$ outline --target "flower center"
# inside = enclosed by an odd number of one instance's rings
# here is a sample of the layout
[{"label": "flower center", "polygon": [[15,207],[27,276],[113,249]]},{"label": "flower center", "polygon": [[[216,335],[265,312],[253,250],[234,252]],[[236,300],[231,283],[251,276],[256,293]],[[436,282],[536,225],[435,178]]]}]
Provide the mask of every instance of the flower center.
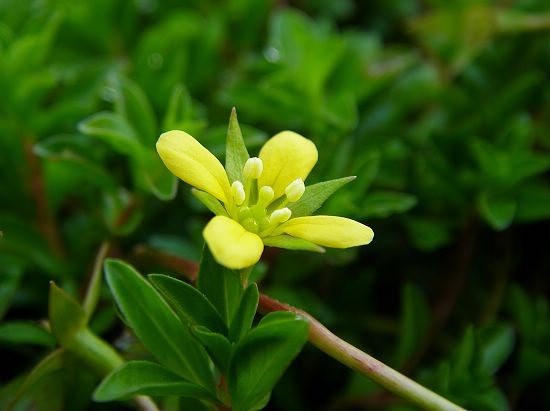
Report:
[{"label": "flower center", "polygon": [[252,157],[245,164],[243,170],[244,181],[234,181],[231,186],[232,202],[228,207],[228,211],[232,218],[239,222],[247,230],[257,234],[261,237],[269,236],[278,226],[291,218],[291,210],[285,206],[289,203],[296,202],[301,198],[305,190],[304,181],[299,178],[290,183],[285,190],[285,195],[274,200],[275,193],[271,186],[259,186],[258,180],[263,173],[263,163],[260,158]]}]

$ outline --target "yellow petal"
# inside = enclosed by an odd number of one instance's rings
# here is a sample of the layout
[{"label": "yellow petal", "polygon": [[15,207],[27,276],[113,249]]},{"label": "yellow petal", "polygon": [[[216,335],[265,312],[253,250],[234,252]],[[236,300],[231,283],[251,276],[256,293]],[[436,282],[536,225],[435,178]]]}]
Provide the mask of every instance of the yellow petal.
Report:
[{"label": "yellow petal", "polygon": [[216,216],[208,223],[203,231],[203,235],[207,244],[215,259],[218,263],[231,269],[242,269],[253,265],[258,262],[262,254],[264,246],[262,241],[259,236],[246,230],[236,221],[224,216]]},{"label": "yellow petal", "polygon": [[345,248],[367,244],[372,241],[374,234],[371,228],[356,221],[344,217],[328,216],[319,215],[319,216],[298,217],[291,219],[282,225],[278,231],[280,230],[292,236],[304,239],[319,245],[334,248]]},{"label": "yellow petal", "polygon": [[162,160],[168,169],[175,175],[190,185],[208,193],[225,203],[231,198],[230,193],[230,186],[226,172],[224,168],[217,158],[194,138],[190,135],[182,131],[174,130],[165,133],[161,135],[156,145],[157,150]]},{"label": "yellow petal", "polygon": [[274,136],[265,143],[260,152],[259,156],[263,163],[263,172],[259,179],[260,187],[266,185],[272,187],[275,193],[275,199],[283,195],[286,187],[295,180],[300,178],[304,181],[318,160],[318,153],[314,143],[298,134],[290,131],[283,131]]}]

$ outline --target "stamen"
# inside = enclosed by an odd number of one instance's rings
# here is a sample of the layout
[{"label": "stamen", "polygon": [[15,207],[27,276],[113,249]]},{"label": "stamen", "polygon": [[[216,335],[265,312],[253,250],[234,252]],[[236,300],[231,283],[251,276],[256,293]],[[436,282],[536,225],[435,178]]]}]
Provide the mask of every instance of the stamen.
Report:
[{"label": "stamen", "polygon": [[264,208],[273,200],[274,196],[274,191],[272,187],[268,186],[262,186],[259,192],[259,196],[258,203],[262,208]]},{"label": "stamen", "polygon": [[286,208],[279,209],[272,212],[269,218],[269,223],[272,225],[280,224],[289,220],[292,214],[290,209],[285,207]]},{"label": "stamen", "polygon": [[299,200],[301,198],[305,191],[305,186],[303,181],[300,177],[289,184],[285,189],[285,193],[287,198],[289,202],[295,202]]},{"label": "stamen", "polygon": [[244,203],[246,196],[243,184],[239,181],[234,181],[231,187],[231,193],[235,203],[238,207]]},{"label": "stamen", "polygon": [[263,171],[263,163],[261,159],[257,157],[252,157],[247,160],[245,164],[243,169],[243,173],[244,177],[251,179],[258,179],[261,175]]}]

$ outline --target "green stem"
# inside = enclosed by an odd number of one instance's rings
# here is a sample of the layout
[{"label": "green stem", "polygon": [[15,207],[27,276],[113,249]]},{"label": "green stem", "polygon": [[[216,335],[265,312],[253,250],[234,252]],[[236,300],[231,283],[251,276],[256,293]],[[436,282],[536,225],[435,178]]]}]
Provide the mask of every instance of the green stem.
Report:
[{"label": "green stem", "polygon": [[499,31],[504,33],[509,32],[517,32],[541,30],[550,30],[550,13],[545,13],[529,14],[516,11],[503,10],[498,12],[497,17],[497,26]]},{"label": "green stem", "polygon": [[366,376],[396,395],[407,400],[425,410],[434,411],[464,411],[464,409],[417,383],[338,337],[331,332],[313,317],[306,312],[285,304],[281,303],[262,294],[260,295],[259,310],[264,313],[281,310],[294,312],[308,319],[310,323],[309,342],[328,355],[352,369]]},{"label": "green stem", "polygon": [[251,266],[240,270],[240,275],[242,287],[245,288],[248,286],[248,280],[254,266]]}]

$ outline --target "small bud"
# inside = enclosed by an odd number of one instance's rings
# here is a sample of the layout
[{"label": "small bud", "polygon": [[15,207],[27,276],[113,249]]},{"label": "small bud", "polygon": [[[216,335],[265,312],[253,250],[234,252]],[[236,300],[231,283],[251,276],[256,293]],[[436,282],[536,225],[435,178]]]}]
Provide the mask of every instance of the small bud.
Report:
[{"label": "small bud", "polygon": [[257,179],[260,177],[263,171],[263,163],[261,159],[257,157],[252,157],[247,160],[244,166],[243,170],[243,174],[246,178]]},{"label": "small bud", "polygon": [[237,206],[238,206],[242,205],[244,201],[246,196],[243,184],[239,181],[234,181],[231,187],[231,191],[233,199]]},{"label": "small bud", "polygon": [[301,198],[305,191],[305,186],[303,181],[300,177],[288,185],[285,189],[285,193],[287,198],[289,202],[295,202],[299,200]]},{"label": "small bud", "polygon": [[285,208],[280,209],[273,211],[269,218],[270,225],[271,224],[279,224],[285,222],[289,220],[292,214],[290,209],[285,207]]},{"label": "small bud", "polygon": [[269,186],[262,186],[259,192],[259,198],[258,203],[264,206],[265,207],[266,206],[273,200],[274,196],[274,190]]}]

